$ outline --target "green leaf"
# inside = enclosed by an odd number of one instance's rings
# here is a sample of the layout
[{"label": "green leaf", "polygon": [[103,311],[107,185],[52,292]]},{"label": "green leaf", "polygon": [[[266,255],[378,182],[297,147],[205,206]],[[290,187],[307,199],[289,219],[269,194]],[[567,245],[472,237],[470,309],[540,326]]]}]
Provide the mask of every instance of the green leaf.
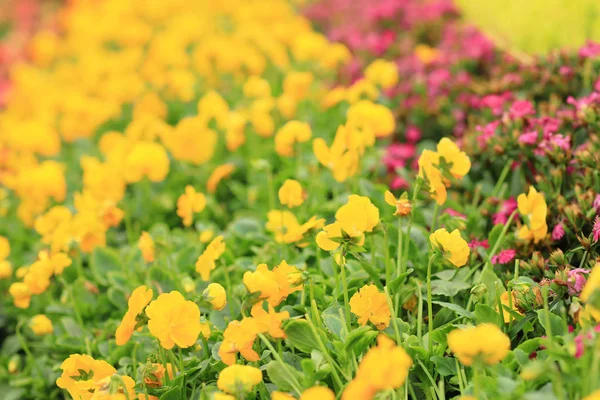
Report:
[{"label": "green leaf", "polygon": [[496,224],[492,229],[488,235],[488,243],[490,247],[490,252],[494,246],[500,235],[505,225],[501,224]]},{"label": "green leaf", "polygon": [[456,363],[454,358],[447,357],[433,356],[431,359],[435,365],[435,370],[442,376],[451,376],[456,374]]},{"label": "green leaf", "polygon": [[469,288],[472,286],[466,282],[456,281],[458,282],[440,280],[436,280],[431,282],[432,288],[432,294],[437,295],[442,295],[452,297],[459,293],[461,291]]},{"label": "green leaf", "polygon": [[445,308],[447,308],[455,312],[457,315],[466,317],[471,319],[475,319],[475,315],[462,307],[456,304],[446,302],[438,301],[432,301],[432,303],[437,304]]},{"label": "green leaf", "polygon": [[301,319],[303,320],[294,320],[289,322],[284,329],[287,337],[287,341],[293,346],[304,353],[309,353],[314,349],[318,349],[319,347],[317,339],[314,334],[308,321]]},{"label": "green leaf", "polygon": [[537,311],[539,321],[545,331],[547,336],[561,336],[567,333],[567,329],[566,322],[562,318],[557,315],[550,312],[546,310],[542,309]]},{"label": "green leaf", "polygon": [[267,374],[272,383],[274,383],[280,391],[289,391],[293,390],[293,382],[290,373],[294,376],[298,382],[302,381],[302,374],[297,370],[293,368],[289,365],[274,360],[267,364],[266,368]]},{"label": "green leaf", "polygon": [[489,306],[484,304],[477,304],[474,313],[475,319],[478,324],[485,323],[490,323],[497,324],[499,320],[499,315],[497,311]]},{"label": "green leaf", "polygon": [[73,318],[67,317],[63,317],[62,319],[61,317],[61,322],[67,334],[72,337],[81,337],[83,334],[81,329],[79,325],[75,322]]},{"label": "green leaf", "polygon": [[118,253],[111,249],[99,247],[96,247],[93,252],[90,259],[90,266],[96,280],[102,285],[107,286],[108,284],[107,276],[109,272],[118,272],[123,270],[122,262]]},{"label": "green leaf", "polygon": [[322,316],[323,321],[329,332],[333,334],[339,338],[344,326],[344,322],[339,315],[331,313],[323,313]]},{"label": "green leaf", "polygon": [[179,400],[185,397],[183,395],[182,397],[181,389],[178,387],[174,387],[169,390],[162,395],[161,395],[159,399],[162,400]]},{"label": "green leaf", "polygon": [[405,280],[414,270],[413,268],[409,268],[407,271],[399,275],[396,279],[392,280],[388,287],[391,294],[396,294],[397,290],[401,287]]}]

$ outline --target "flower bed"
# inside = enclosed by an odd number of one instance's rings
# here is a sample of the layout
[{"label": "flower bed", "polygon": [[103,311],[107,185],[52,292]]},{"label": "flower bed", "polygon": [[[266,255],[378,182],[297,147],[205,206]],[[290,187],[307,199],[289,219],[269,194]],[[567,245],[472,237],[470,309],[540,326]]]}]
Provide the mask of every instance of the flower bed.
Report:
[{"label": "flower bed", "polygon": [[598,394],[598,241],[600,237],[598,160],[599,46],[590,42],[577,53],[562,52],[530,60],[498,49],[478,31],[464,24],[449,1],[322,2],[305,11],[322,34],[286,0],[209,2],[106,0],[70,2],[60,13],[60,31],[36,36],[30,62],[12,67],[12,88],[0,117],[0,317],[0,392],[8,399],[275,399],[595,398]]}]

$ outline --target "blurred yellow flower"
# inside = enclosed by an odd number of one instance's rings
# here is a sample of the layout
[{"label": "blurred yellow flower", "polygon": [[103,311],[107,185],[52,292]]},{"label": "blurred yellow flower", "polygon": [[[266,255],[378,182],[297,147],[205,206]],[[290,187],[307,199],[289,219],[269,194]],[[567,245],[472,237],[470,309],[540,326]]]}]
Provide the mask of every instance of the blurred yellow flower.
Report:
[{"label": "blurred yellow flower", "polygon": [[196,272],[198,272],[203,280],[206,281],[210,279],[210,275],[212,270],[216,269],[216,262],[221,256],[225,251],[226,247],[223,236],[219,235],[214,238],[207,246],[203,253],[199,256],[195,264]]},{"label": "blurred yellow flower", "polygon": [[289,157],[293,156],[295,153],[295,147],[297,144],[306,142],[311,139],[312,134],[310,124],[298,121],[290,121],[278,130],[275,136],[275,149],[278,154],[282,156]]},{"label": "blurred yellow flower", "polygon": [[377,59],[372,62],[365,70],[364,72],[366,79],[384,89],[389,89],[396,85],[398,81],[398,68],[394,62],[381,59]]},{"label": "blurred yellow flower", "polygon": [[304,201],[304,193],[301,185],[297,180],[287,179],[278,191],[278,195],[280,203],[290,208],[293,208],[302,205]]},{"label": "blurred yellow flower", "polygon": [[548,227],[546,222],[547,212],[547,205],[543,193],[538,192],[533,186],[530,186],[528,194],[520,194],[517,199],[518,209],[521,214],[525,217],[527,217],[530,227],[527,225],[523,225],[519,230],[518,235],[520,239],[528,240],[532,240],[537,243],[545,238],[548,231]]},{"label": "blurred yellow flower", "polygon": [[192,185],[187,185],[185,188],[185,192],[177,199],[177,215],[183,219],[184,226],[188,227],[192,225],[194,213],[199,213],[205,208],[206,204],[205,196],[201,193],[196,192]]},{"label": "blurred yellow flower", "polygon": [[32,330],[37,336],[47,335],[53,333],[53,325],[51,320],[47,316],[42,314],[38,314],[33,317],[30,321],[29,325]]},{"label": "blurred yellow flower", "polygon": [[141,251],[144,260],[149,263],[153,262],[155,258],[155,244],[152,238],[148,232],[143,231],[139,239],[138,246]]},{"label": "blurred yellow flower", "polygon": [[496,324],[485,323],[477,326],[454,330],[449,333],[447,339],[449,348],[463,365],[470,366],[477,360],[489,365],[493,365],[498,363],[507,356],[510,351],[510,340]]},{"label": "blurred yellow flower", "polygon": [[227,163],[219,166],[214,169],[209,178],[206,185],[207,187],[207,191],[212,194],[216,192],[218,185],[222,180],[228,177],[232,174],[235,169],[235,165],[231,163]]},{"label": "blurred yellow flower", "polygon": [[231,365],[227,367],[220,372],[217,384],[219,389],[227,393],[237,395],[243,395],[249,392],[263,380],[261,370],[252,366],[239,365]]}]

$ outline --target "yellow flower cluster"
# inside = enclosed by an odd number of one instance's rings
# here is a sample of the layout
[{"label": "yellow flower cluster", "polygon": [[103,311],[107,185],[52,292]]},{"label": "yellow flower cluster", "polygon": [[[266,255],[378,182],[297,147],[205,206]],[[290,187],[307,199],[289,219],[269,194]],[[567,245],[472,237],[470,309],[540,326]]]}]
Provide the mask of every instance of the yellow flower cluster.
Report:
[{"label": "yellow flower cluster", "polygon": [[13,298],[14,305],[19,308],[29,308],[32,295],[39,295],[45,292],[50,285],[50,279],[54,276],[61,275],[64,269],[72,264],[72,260],[64,253],[59,252],[54,254],[43,251],[38,254],[38,259],[32,264],[28,266],[20,268],[17,272],[17,277],[22,278],[22,282],[15,282],[10,285],[9,292]]},{"label": "yellow flower cluster", "polygon": [[13,270],[12,265],[7,259],[10,254],[11,249],[10,244],[7,238],[0,236],[0,279],[8,278],[12,276]]}]

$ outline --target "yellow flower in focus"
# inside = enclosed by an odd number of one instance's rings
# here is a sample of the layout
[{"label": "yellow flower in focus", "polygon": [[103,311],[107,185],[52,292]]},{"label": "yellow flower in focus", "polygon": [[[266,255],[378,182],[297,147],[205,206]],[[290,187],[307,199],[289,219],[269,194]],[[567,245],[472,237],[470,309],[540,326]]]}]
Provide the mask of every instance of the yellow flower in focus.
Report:
[{"label": "yellow flower in focus", "polygon": [[335,395],[333,391],[327,387],[323,386],[314,386],[303,391],[301,395],[299,400],[335,400]]},{"label": "yellow flower in focus", "polygon": [[434,162],[438,162],[439,158],[436,153],[430,150],[424,150],[418,160],[419,171],[418,176],[426,181],[429,187],[429,191],[433,199],[440,205],[444,204],[447,198],[447,193],[443,178],[441,171],[437,168]]},{"label": "yellow flower in focus", "polygon": [[42,314],[39,314],[31,318],[29,325],[32,330],[37,336],[48,335],[53,333],[53,325],[51,320],[46,316]]},{"label": "yellow flower in focus", "polygon": [[252,347],[259,331],[258,325],[254,319],[250,317],[246,317],[240,321],[231,321],[223,333],[223,341],[219,349],[218,354],[221,359],[225,364],[230,365],[235,364],[236,356],[238,352],[248,361],[257,361],[261,358]]},{"label": "yellow flower in focus", "polygon": [[546,221],[547,213],[547,205],[543,193],[538,192],[533,186],[530,186],[528,194],[520,194],[517,199],[518,209],[521,214],[522,215],[528,218],[530,227],[526,225],[522,226],[518,233],[519,239],[532,240],[537,243],[545,238],[547,234],[548,228]]},{"label": "yellow flower in focus", "polygon": [[116,339],[116,344],[119,346],[126,344],[130,339],[133,332],[137,324],[137,318],[152,299],[153,295],[153,291],[145,286],[143,285],[135,289],[128,300],[128,310],[122,320],[115,333]]},{"label": "yellow flower in focus", "polygon": [[155,257],[155,244],[152,238],[148,232],[142,231],[139,241],[138,246],[142,253],[142,256],[146,262],[150,263],[154,261]]},{"label": "yellow flower in focus", "polygon": [[184,226],[188,227],[192,225],[194,213],[199,213],[205,208],[206,204],[205,196],[201,193],[197,193],[191,184],[185,187],[185,193],[180,196],[177,201],[177,215],[183,219]]},{"label": "yellow flower in focus", "polygon": [[411,213],[412,207],[411,203],[406,196],[402,196],[398,199],[388,190],[386,190],[385,195],[385,200],[387,204],[395,208],[394,216],[405,216]]},{"label": "yellow flower in focus", "polygon": [[[471,167],[471,162],[468,156],[465,152],[460,150],[458,146],[451,140],[443,137],[437,145],[437,155],[439,158],[443,158],[446,164],[450,165],[450,174],[456,178],[461,179],[468,173]],[[439,159],[437,163],[439,167]]]},{"label": "yellow flower in focus", "polygon": [[477,358],[482,362],[488,365],[493,365],[498,363],[507,356],[510,350],[510,340],[496,324],[485,323],[477,326],[454,330],[449,333],[447,339],[449,348],[463,365],[471,366]]},{"label": "yellow flower in focus", "polygon": [[289,157],[293,156],[295,153],[295,148],[296,144],[307,142],[311,138],[312,134],[310,124],[298,121],[290,121],[278,130],[275,136],[275,149],[278,154],[282,156]]},{"label": "yellow flower in focus", "polygon": [[375,325],[379,330],[383,330],[389,326],[391,315],[386,295],[378,291],[377,287],[371,284],[364,286],[352,296],[349,303],[351,310],[358,318],[358,323],[363,326],[367,324],[369,321]]},{"label": "yellow flower in focus", "polygon": [[235,169],[235,165],[231,163],[227,163],[219,166],[214,169],[209,178],[207,182],[207,191],[213,195],[216,191],[219,183],[224,179],[228,177],[232,174]]},{"label": "yellow flower in focus", "polygon": [[347,203],[339,208],[335,215],[337,222],[339,222],[343,230],[351,235],[355,232],[372,232],[379,222],[379,209],[374,205],[372,203],[368,197],[353,194],[349,196]]},{"label": "yellow flower in focus", "polygon": [[255,293],[260,292],[260,299],[266,299],[271,306],[277,306],[292,293],[303,289],[303,280],[301,271],[295,267],[288,265],[286,261],[282,261],[278,266],[269,271],[267,264],[262,264],[258,265],[255,272],[248,271],[244,273],[243,280],[244,284],[250,293]]},{"label": "yellow flower in focus", "polygon": [[148,305],[146,309],[146,314],[149,318],[148,325],[151,334],[159,340],[162,347],[166,349],[171,349],[176,345],[182,348],[186,348],[192,346],[196,341],[201,331],[200,316],[200,311],[197,305],[191,301],[187,300],[177,291],[162,294]]},{"label": "yellow flower in focus", "polygon": [[344,235],[344,233],[353,239],[353,243],[357,244],[358,246],[362,246],[364,243],[364,232],[355,230],[348,232],[342,232],[342,226],[338,221],[324,226],[322,231],[318,233],[315,239],[318,246],[325,251],[334,251],[339,247]]},{"label": "yellow flower in focus", "polygon": [[364,72],[366,79],[384,89],[389,89],[396,85],[398,81],[398,68],[394,62],[381,59],[377,59],[370,64],[365,70]]},{"label": "yellow flower in focus", "polygon": [[429,239],[433,249],[440,249],[444,254],[444,258],[457,267],[462,267],[467,263],[470,253],[470,249],[467,242],[462,237],[458,229],[456,229],[450,233],[444,228],[440,228],[431,234]]},{"label": "yellow flower in focus", "polygon": [[297,101],[301,101],[307,97],[309,89],[312,83],[314,78],[311,72],[302,72],[290,71],[286,76],[283,83],[283,92],[288,95],[292,97]]},{"label": "yellow flower in focus", "polygon": [[204,290],[203,295],[204,299],[210,303],[215,310],[222,310],[226,306],[227,302],[227,297],[226,292],[223,286],[217,283],[212,283]]},{"label": "yellow flower in focus", "polygon": [[271,304],[268,304],[268,311],[264,310],[263,306],[263,302],[258,302],[251,308],[251,314],[255,321],[256,321],[259,332],[263,333],[267,333],[274,338],[284,338],[286,337],[285,333],[281,327],[282,322],[290,318],[289,312],[285,311],[277,313]]},{"label": "yellow flower in focus", "polygon": [[164,147],[157,143],[151,142],[138,142],[133,147],[131,151],[126,157],[124,161],[123,170],[125,174],[125,178],[128,183],[133,183],[141,181],[145,177],[154,182],[159,182],[165,179],[169,171],[169,159]]},{"label": "yellow flower in focus", "polygon": [[303,190],[301,185],[297,180],[287,179],[278,191],[278,195],[280,203],[290,208],[293,208],[301,205],[304,201],[304,195]]},{"label": "yellow flower in focus", "polygon": [[118,372],[111,365],[104,361],[94,359],[88,355],[72,354],[61,365],[62,374],[56,381],[57,386],[68,391],[74,399],[91,400],[94,392],[100,385],[104,379]]},{"label": "yellow flower in focus", "polygon": [[231,365],[227,367],[220,372],[217,384],[219,389],[227,393],[237,395],[243,395],[253,390],[255,386],[262,382],[262,373],[259,369],[255,367],[235,364],[237,365]]}]

